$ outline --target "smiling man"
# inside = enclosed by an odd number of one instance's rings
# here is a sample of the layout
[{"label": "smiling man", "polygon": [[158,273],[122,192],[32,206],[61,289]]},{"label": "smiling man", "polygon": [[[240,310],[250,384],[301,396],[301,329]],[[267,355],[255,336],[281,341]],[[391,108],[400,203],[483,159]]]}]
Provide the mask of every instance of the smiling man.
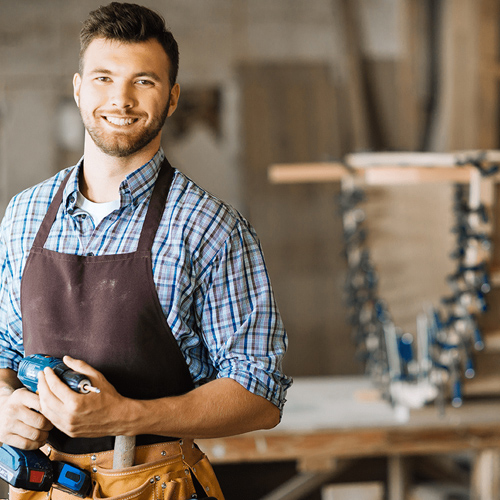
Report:
[{"label": "smiling man", "polygon": [[[42,448],[52,459],[68,461],[88,470],[94,481],[94,497],[183,498],[224,498],[207,458],[194,443],[193,439],[226,436],[277,425],[291,380],[282,373],[281,366],[287,343],[258,240],[250,224],[236,211],[211,195],[169,164],[160,145],[163,123],[175,110],[179,99],[177,43],[159,15],[141,6],[114,2],[91,13],[81,29],[80,72],[74,76],[74,96],[85,126],[84,156],[78,164],[17,195],[9,205],[0,228],[0,441],[24,449]],[[80,395],[66,387],[49,368],[40,377],[37,395],[22,388],[16,374],[21,357],[35,352],[63,358],[70,367],[87,375],[100,393]],[[116,435],[137,436],[135,466],[119,471],[110,471]],[[45,494],[11,489],[10,499],[43,499]],[[71,498],[58,490],[53,498]]]}]

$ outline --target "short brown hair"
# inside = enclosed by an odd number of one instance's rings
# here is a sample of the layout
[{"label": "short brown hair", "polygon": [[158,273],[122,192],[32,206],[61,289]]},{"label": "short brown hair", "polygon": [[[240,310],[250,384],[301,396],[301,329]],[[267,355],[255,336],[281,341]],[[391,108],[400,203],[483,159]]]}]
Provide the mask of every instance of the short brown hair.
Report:
[{"label": "short brown hair", "polygon": [[164,18],[159,14],[143,6],[129,3],[114,2],[90,12],[88,17],[84,22],[80,34],[80,73],[83,73],[83,61],[85,52],[91,42],[98,37],[127,43],[146,41],[154,38],[162,45],[170,61],[169,81],[171,88],[176,83],[179,64],[179,56],[178,45],[171,32],[166,28]]}]

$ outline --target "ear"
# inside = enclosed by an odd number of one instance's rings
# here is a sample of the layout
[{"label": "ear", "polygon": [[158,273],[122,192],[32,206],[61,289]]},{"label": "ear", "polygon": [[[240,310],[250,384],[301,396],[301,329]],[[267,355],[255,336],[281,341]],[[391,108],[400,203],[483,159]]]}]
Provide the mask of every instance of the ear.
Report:
[{"label": "ear", "polygon": [[74,99],[78,107],[79,107],[80,103],[80,94],[81,80],[82,82],[81,76],[77,73],[76,72],[73,78]]},{"label": "ear", "polygon": [[171,116],[173,114],[177,107],[178,102],[180,95],[180,87],[178,83],[176,83],[172,88],[170,92],[170,98],[169,96],[170,104],[168,114],[167,116]]}]

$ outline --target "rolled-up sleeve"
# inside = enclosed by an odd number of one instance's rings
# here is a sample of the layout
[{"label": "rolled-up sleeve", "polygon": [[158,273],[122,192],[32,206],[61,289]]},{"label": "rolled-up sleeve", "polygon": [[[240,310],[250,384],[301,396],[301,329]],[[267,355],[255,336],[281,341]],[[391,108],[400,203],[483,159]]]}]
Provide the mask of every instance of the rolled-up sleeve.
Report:
[{"label": "rolled-up sleeve", "polygon": [[13,271],[7,248],[6,229],[7,223],[5,217],[0,226],[0,335],[0,368],[9,368],[17,371],[17,368],[22,356],[19,351],[19,343],[22,347],[21,317],[20,313],[13,289],[13,284],[14,280]]},{"label": "rolled-up sleeve", "polygon": [[213,363],[218,373],[217,378],[231,378],[253,393],[268,399],[282,411],[286,398],[286,392],[291,383],[291,379],[282,373],[282,360],[287,348],[287,335],[277,307],[260,244],[252,228],[239,221],[225,242],[212,265],[203,311],[201,327]]}]

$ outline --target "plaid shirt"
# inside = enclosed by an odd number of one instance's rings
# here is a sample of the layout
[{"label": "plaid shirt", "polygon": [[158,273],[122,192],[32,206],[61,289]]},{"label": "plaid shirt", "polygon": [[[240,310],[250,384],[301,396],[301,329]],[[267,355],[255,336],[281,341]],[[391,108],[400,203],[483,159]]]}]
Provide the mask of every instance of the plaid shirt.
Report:
[{"label": "plaid shirt", "polygon": [[[282,374],[281,365],[287,344],[287,338],[274,298],[259,242],[253,229],[239,213],[200,188],[176,169],[164,213],[152,249],[153,272],[158,296],[168,323],[186,360],[195,384],[201,384],[212,379],[226,377],[234,379],[251,392],[264,397],[282,409],[291,379]],[[60,172],[50,179],[17,195],[10,203],[0,227],[0,261],[1,265],[0,300],[0,368],[16,369],[24,351],[20,302],[20,287],[23,270],[37,231],[62,180],[71,169],[71,174],[63,194],[63,200],[44,248],[63,253],[82,255],[99,255],[135,252],[152,190],[164,155],[161,148],[152,160],[128,176],[120,185],[120,208],[106,217],[96,228],[91,218],[75,205],[82,160],[74,167]]]}]

